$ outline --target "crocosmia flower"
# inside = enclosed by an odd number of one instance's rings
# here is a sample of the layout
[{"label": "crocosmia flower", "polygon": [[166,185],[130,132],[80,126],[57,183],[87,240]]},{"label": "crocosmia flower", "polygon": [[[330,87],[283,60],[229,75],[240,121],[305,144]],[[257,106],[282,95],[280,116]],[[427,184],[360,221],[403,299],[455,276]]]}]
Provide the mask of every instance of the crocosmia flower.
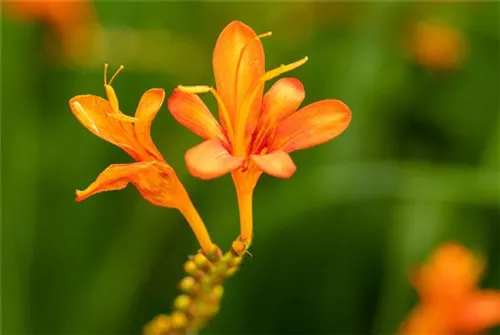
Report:
[{"label": "crocosmia flower", "polygon": [[163,103],[165,96],[164,89],[150,89],[142,95],[134,117],[127,116],[120,111],[117,97],[111,83],[122,66],[108,84],[105,70],[104,83],[108,100],[94,95],[80,95],[70,99],[69,104],[72,112],[83,125],[95,135],[121,148],[137,162],[125,164],[114,164],[105,169],[89,187],[82,191],[76,190],[76,200],[81,201],[99,192],[124,189],[130,182],[136,187],[143,197],[154,205],[179,209],[186,218],[199,240],[204,251],[211,251],[212,245],[209,236],[185,189],[172,168],[165,160],[151,139],[150,132],[152,122]]},{"label": "crocosmia flower", "polygon": [[402,327],[401,334],[410,335],[432,334],[437,335],[472,334],[477,334],[489,328],[500,324],[500,292],[493,290],[480,290],[477,285],[484,268],[484,263],[478,259],[467,249],[457,243],[448,243],[441,246],[434,254],[428,263],[421,267],[413,276],[412,281],[420,297],[420,305],[416,307]]},{"label": "crocosmia flower", "polygon": [[[91,47],[91,37],[94,30],[99,28],[92,3],[92,1],[85,0],[63,1],[33,1],[15,0],[13,1],[2,1],[2,5],[5,6],[7,12],[13,16],[24,20],[37,21],[46,24],[50,31],[57,39],[58,44],[64,56],[72,58],[77,58],[82,56],[87,48]],[[53,43],[47,46],[49,52],[55,52]],[[50,37],[47,41],[51,42]]]},{"label": "crocosmia flower", "polygon": [[[187,166],[191,174],[202,179],[211,179],[231,172],[236,186],[242,222],[241,238],[250,240],[251,236],[251,195],[257,181],[262,172],[281,178],[289,178],[297,168],[288,153],[323,143],[332,139],[344,131],[350,122],[351,112],[345,104],[338,100],[331,99],[319,101],[300,108],[305,96],[304,88],[300,80],[293,78],[281,78],[264,94],[265,82],[302,65],[307,61],[307,57],[295,62],[266,72],[264,52],[261,39],[271,33],[258,35],[248,26],[236,20],[224,28],[217,40],[213,55],[213,65],[216,87],[202,86],[180,86],[174,90],[168,101],[168,107],[175,119],[205,140],[197,146],[188,150],[185,157]],[[218,103],[219,123],[196,93],[212,92]]]}]

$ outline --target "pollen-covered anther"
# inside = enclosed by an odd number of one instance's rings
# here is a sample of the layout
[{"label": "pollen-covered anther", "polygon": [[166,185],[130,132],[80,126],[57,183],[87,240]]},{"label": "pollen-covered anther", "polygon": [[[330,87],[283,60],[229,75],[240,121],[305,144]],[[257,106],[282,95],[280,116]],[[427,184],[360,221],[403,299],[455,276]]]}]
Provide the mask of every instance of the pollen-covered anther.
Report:
[{"label": "pollen-covered anther", "polygon": [[283,64],[276,68],[272,70],[267,71],[260,79],[262,81],[267,81],[272,79],[284,73],[288,72],[297,68],[301,66],[307,62],[308,61],[308,57],[307,56],[295,62],[288,64],[285,65]]},{"label": "pollen-covered anther", "polygon": [[256,36],[256,39],[260,39],[259,40],[263,38],[272,36],[272,32],[270,30],[269,32],[263,33]]},{"label": "pollen-covered anther", "polygon": [[188,86],[178,85],[177,87],[180,91],[191,94],[205,93],[210,92],[211,89],[213,89],[212,87],[204,85],[200,85]]}]

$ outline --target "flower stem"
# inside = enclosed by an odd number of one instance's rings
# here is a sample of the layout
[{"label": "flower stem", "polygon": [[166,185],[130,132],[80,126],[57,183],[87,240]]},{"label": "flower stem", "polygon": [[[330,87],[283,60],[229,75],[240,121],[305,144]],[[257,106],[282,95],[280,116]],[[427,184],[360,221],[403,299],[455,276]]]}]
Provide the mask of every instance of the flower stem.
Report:
[{"label": "flower stem", "polygon": [[213,243],[208,232],[204,223],[196,209],[191,201],[187,201],[184,206],[179,209],[189,224],[196,237],[201,248],[205,254],[212,254],[217,247]]},{"label": "flower stem", "polygon": [[244,242],[250,243],[252,239],[253,235],[253,218],[252,207],[253,191],[253,187],[251,188],[242,187],[242,185],[236,184],[236,189],[239,209],[240,215],[240,240]]}]

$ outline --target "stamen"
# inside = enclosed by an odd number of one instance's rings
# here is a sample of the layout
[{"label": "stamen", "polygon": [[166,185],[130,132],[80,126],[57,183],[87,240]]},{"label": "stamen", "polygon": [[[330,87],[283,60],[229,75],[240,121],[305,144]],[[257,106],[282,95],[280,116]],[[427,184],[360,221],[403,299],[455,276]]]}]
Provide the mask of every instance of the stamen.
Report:
[{"label": "stamen", "polygon": [[233,100],[234,104],[232,107],[236,114],[235,114],[239,121],[239,112],[238,114],[239,109],[238,102],[239,104],[238,98],[239,86],[238,88],[239,82],[240,68],[243,58],[247,51],[250,45],[257,42],[260,43],[260,39],[263,38],[268,37],[272,35],[271,31],[258,35],[252,40],[245,44],[243,48],[241,49],[236,66],[235,78],[234,79]]},{"label": "stamen", "polygon": [[109,86],[111,85],[113,81],[116,77],[124,68],[123,64],[122,66],[121,64],[120,66],[116,72],[114,74],[110,80],[108,84]]},{"label": "stamen", "polygon": [[281,66],[272,70],[268,71],[258,79],[250,94],[245,99],[241,109],[242,113],[238,115],[238,119],[236,132],[236,136],[241,139],[237,148],[237,153],[242,154],[244,151],[244,147],[242,147],[246,145],[244,138],[244,133],[246,129],[246,124],[248,120],[249,110],[250,106],[249,105],[255,98],[259,91],[261,86],[267,81],[272,79],[282,74],[290,71],[299,67],[307,62],[308,58],[307,56],[297,61],[286,65],[281,65]]},{"label": "stamen", "polygon": [[210,92],[211,87],[203,85],[188,86],[178,85],[178,87],[177,87],[180,91],[191,94],[206,93]]},{"label": "stamen", "polygon": [[260,79],[263,82],[267,81],[276,77],[284,73],[288,72],[301,66],[307,62],[308,61],[308,57],[307,56],[295,62],[286,65],[282,65],[279,67],[272,70],[266,72]]},{"label": "stamen", "polygon": [[181,91],[189,94],[206,93],[210,92],[215,98],[219,106],[221,112],[221,116],[223,120],[226,125],[226,129],[229,140],[230,143],[234,143],[234,131],[232,126],[232,122],[227,109],[221,97],[216,90],[212,87],[204,85],[186,86],[179,85],[177,88]]},{"label": "stamen", "polygon": [[106,62],[104,65],[104,86],[105,86],[109,85],[107,83],[107,73],[108,65]]},{"label": "stamen", "polygon": [[107,113],[108,116],[123,122],[132,123],[136,122],[139,120],[138,118],[129,116],[122,113]]},{"label": "stamen", "polygon": [[264,33],[256,36],[257,39],[261,39],[263,38],[272,36],[272,32],[270,31],[265,33]]}]

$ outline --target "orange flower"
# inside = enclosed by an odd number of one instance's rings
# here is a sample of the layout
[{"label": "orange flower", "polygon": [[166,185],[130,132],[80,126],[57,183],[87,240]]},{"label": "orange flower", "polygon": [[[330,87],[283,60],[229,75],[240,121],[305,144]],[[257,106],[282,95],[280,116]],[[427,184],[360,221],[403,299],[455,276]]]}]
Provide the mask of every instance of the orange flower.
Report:
[{"label": "orange flower", "polygon": [[[253,190],[262,171],[279,178],[288,178],[295,172],[296,166],[288,153],[323,143],[332,139],[344,131],[350,122],[351,112],[345,104],[338,100],[324,100],[310,104],[297,111],[305,96],[303,85],[297,78],[284,78],[279,80],[263,95],[265,82],[302,65],[307,61],[307,57],[293,63],[265,72],[265,59],[261,39],[272,33],[258,35],[248,26],[236,20],[224,28],[217,40],[213,56],[213,63],[216,85],[216,89],[206,86],[177,87],[168,100],[168,107],[175,119],[205,140],[197,146],[188,150],[185,157],[187,166],[191,174],[202,179],[211,179],[231,172],[237,191],[241,221],[241,233],[240,238],[244,241],[250,241],[252,236],[252,219],[251,202]],[[212,92],[218,103],[220,124],[214,117],[196,93]]]},{"label": "orange flower", "polygon": [[95,135],[121,148],[131,156],[137,162],[128,164],[114,164],[105,169],[89,187],[82,191],[76,190],[76,201],[81,201],[96,193],[107,191],[124,189],[130,182],[136,187],[143,197],[154,205],[179,209],[190,224],[204,251],[209,252],[213,249],[213,245],[202,221],[192,203],[185,189],[172,168],[165,160],[151,139],[150,130],[152,122],[163,103],[165,96],[164,89],[150,89],[143,94],[134,117],[129,117],[120,111],[117,97],[111,85],[112,81],[123,68],[119,69],[108,84],[106,77],[107,64],[104,73],[104,84],[108,100],[92,95],[81,95],[70,99],[69,103],[72,112],[83,125]]},{"label": "orange flower", "polygon": [[39,21],[47,24],[50,30],[58,37],[62,50],[66,56],[75,57],[84,52],[89,44],[91,30],[96,22],[96,18],[91,1],[86,0],[66,1],[25,1],[18,0],[2,2],[6,8],[12,15],[25,20]]},{"label": "orange flower", "polygon": [[403,325],[401,334],[426,334],[441,335],[464,334],[475,334],[494,326],[500,324],[500,292],[492,290],[479,290],[476,286],[485,265],[473,256],[470,251],[458,244],[449,243],[440,247],[432,257],[429,263],[420,268],[412,279],[414,285],[420,296],[421,302],[410,315],[408,319]]},{"label": "orange flower", "polygon": [[411,56],[421,65],[431,70],[442,71],[447,71],[459,68],[462,64],[466,55],[466,42],[461,32],[452,26],[443,24],[421,21],[414,25],[411,30],[407,44],[407,48]]}]

